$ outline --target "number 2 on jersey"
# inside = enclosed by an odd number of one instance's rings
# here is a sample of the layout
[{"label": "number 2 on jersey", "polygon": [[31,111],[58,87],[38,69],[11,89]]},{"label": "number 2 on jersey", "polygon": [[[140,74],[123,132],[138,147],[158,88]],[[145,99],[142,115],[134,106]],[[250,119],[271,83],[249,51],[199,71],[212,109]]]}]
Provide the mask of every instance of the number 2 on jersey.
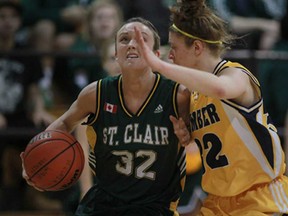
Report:
[{"label": "number 2 on jersey", "polygon": [[[210,133],[204,135],[202,140],[203,142],[203,146],[201,143],[199,139],[195,139],[195,141],[199,148],[202,156],[202,160],[205,160],[207,165],[212,169],[223,167],[229,164],[228,161],[227,157],[224,155],[220,155],[220,153],[222,149],[222,143],[220,139],[214,134]],[[204,158],[203,153],[203,151],[208,151],[206,155],[206,158]],[[205,168],[203,165],[203,173],[205,173]]]}]

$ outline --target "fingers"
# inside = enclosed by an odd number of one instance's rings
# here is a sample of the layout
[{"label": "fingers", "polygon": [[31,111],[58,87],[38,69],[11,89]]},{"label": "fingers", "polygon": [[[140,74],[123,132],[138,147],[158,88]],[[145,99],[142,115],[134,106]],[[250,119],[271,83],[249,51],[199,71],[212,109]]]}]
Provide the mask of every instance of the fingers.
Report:
[{"label": "fingers", "polygon": [[190,143],[191,137],[190,133],[185,123],[182,118],[177,119],[176,117],[172,116],[169,117],[172,123],[174,128],[174,132],[177,137],[178,137],[179,141],[182,146],[186,146]]},{"label": "fingers", "polygon": [[188,132],[188,130],[185,123],[181,117],[178,119],[175,117],[171,115],[170,117],[169,115],[170,120],[173,124],[174,130],[174,132],[178,130],[183,130],[187,129]]},{"label": "fingers", "polygon": [[142,45],[144,42],[142,35],[140,31],[137,27],[134,27],[134,29],[136,37],[137,42]]},{"label": "fingers", "polygon": [[34,183],[30,180],[26,172],[24,165],[24,152],[22,152],[21,151],[20,156],[22,163],[22,177],[26,180],[27,184],[33,187],[37,190],[42,192],[45,190],[36,187]]},{"label": "fingers", "polygon": [[169,115],[170,120],[173,124],[175,130],[175,127],[178,127],[178,119],[175,117],[171,115],[170,117]]},{"label": "fingers", "polygon": [[29,181],[29,178],[24,167],[24,152],[22,152],[21,151],[20,156],[22,163],[22,177],[26,180],[29,185],[30,185],[28,181]]}]

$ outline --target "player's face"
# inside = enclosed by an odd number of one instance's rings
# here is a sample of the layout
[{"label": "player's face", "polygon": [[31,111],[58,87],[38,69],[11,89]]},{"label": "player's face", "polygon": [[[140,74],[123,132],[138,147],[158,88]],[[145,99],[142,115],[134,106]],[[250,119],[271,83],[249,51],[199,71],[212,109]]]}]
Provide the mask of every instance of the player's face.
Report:
[{"label": "player's face", "polygon": [[187,45],[185,43],[184,37],[180,37],[180,36],[173,32],[170,32],[169,35],[169,42],[170,46],[169,59],[175,64],[184,66],[189,67],[195,67],[196,62],[195,61],[193,50],[193,46],[189,47],[187,47]]},{"label": "player's face", "polygon": [[116,57],[119,64],[122,69],[122,72],[129,68],[138,69],[142,70],[149,67],[145,61],[141,56],[138,50],[138,46],[134,29],[136,26],[141,32],[144,40],[151,49],[152,51],[154,43],[154,39],[152,31],[145,25],[141,23],[137,22],[132,22],[134,23],[129,23],[125,25],[118,31],[116,39]]},{"label": "player's face", "polygon": [[18,29],[21,23],[20,18],[17,12],[12,8],[6,7],[2,7],[0,10],[0,33],[1,37],[9,37],[13,36]]},{"label": "player's face", "polygon": [[115,30],[116,30],[119,24],[119,21],[116,9],[114,7],[106,6],[105,6],[100,9],[99,9],[95,12],[94,13],[92,18],[90,22],[90,30],[92,34],[92,38],[93,37],[100,39],[105,39],[110,38],[115,34]]}]

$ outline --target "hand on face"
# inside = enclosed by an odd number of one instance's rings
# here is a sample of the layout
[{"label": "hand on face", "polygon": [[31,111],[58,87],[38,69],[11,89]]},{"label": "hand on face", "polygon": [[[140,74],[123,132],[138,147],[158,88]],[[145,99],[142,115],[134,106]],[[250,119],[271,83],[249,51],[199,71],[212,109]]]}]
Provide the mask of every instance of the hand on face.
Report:
[{"label": "hand on face", "polygon": [[148,46],[145,42],[143,37],[138,27],[134,27],[135,35],[136,35],[136,39],[138,46],[138,50],[142,57],[152,69],[153,71],[157,71],[160,72],[159,69],[160,67],[161,69],[161,61],[159,57],[155,55],[155,54]]}]

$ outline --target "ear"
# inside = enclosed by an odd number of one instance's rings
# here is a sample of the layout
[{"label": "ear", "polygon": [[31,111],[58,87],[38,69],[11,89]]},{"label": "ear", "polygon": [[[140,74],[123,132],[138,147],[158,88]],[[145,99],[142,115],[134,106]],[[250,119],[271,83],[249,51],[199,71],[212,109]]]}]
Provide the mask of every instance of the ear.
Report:
[{"label": "ear", "polygon": [[157,57],[160,57],[160,50],[157,50],[155,51],[154,52]]},{"label": "ear", "polygon": [[202,53],[205,47],[205,43],[199,40],[195,40],[193,43],[195,55],[198,56]]}]

